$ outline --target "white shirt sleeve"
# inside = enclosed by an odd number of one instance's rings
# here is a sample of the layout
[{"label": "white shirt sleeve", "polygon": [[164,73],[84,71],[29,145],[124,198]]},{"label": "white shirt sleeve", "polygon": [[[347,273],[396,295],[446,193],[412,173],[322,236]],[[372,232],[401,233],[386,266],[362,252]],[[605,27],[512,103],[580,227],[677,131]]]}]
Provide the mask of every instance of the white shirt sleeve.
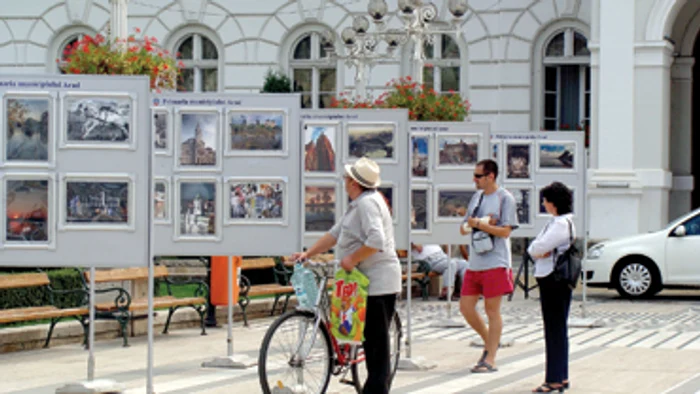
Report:
[{"label": "white shirt sleeve", "polygon": [[528,253],[532,256],[539,256],[552,251],[556,248],[564,244],[568,244],[570,236],[567,219],[560,220],[554,219],[550,226],[542,233],[538,235],[528,248]]}]

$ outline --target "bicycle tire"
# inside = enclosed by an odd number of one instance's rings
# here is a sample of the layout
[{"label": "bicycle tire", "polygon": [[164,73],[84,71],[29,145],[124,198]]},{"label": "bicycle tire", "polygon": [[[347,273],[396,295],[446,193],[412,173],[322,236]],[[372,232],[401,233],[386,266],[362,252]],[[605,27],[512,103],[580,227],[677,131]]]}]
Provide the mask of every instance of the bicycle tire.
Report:
[{"label": "bicycle tire", "polygon": [[[265,394],[272,394],[271,388],[268,381],[267,361],[270,345],[276,331],[288,320],[296,318],[308,319],[312,325],[316,316],[311,312],[294,310],[285,313],[275,320],[266,333],[261,346],[258,361],[258,374],[262,391]],[[330,334],[325,324],[321,323],[319,327],[321,335],[317,336],[317,340],[321,337],[323,342],[322,346],[326,353],[328,362],[325,373],[325,377],[322,382],[322,386],[319,394],[326,392],[329,384],[334,362],[334,357],[331,343]]]},{"label": "bicycle tire", "polygon": [[[390,327],[390,334],[393,338],[396,348],[397,349],[389,349],[395,351],[392,355],[390,374],[390,388],[393,381],[394,377],[398,368],[401,350],[402,327],[400,318],[398,313],[394,313],[392,324]],[[358,394],[362,394],[363,386],[364,382],[360,376],[360,368],[367,368],[363,363],[354,363],[351,367],[351,371],[355,388]],[[358,358],[360,349],[362,349],[362,345],[355,347],[352,357],[353,361]]]}]

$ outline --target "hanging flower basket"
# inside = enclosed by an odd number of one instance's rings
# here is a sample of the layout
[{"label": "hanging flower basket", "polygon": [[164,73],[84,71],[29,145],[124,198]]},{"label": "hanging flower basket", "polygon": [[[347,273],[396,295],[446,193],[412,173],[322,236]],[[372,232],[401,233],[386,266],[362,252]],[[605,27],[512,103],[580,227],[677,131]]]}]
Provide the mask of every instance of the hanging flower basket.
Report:
[{"label": "hanging flower basket", "polygon": [[408,76],[392,80],[385,85],[390,89],[373,101],[357,97],[352,97],[344,93],[340,93],[340,99],[333,99],[330,107],[337,108],[407,108],[409,112],[409,119],[413,121],[463,121],[468,118],[471,105],[469,101],[462,98],[460,94],[451,90],[446,94],[439,94],[433,89],[426,89],[425,85],[419,85]]},{"label": "hanging flower basket", "polygon": [[[131,35],[126,39],[108,40],[102,35],[93,36],[85,35],[81,40],[77,41],[64,51],[64,60],[57,59],[60,69],[68,74],[95,74],[118,75],[149,75],[151,89],[158,91],[165,90],[175,90],[180,76],[183,63],[179,62],[167,51],[158,46],[156,38],[147,36],[140,40]],[[140,33],[138,27],[135,32]]]}]

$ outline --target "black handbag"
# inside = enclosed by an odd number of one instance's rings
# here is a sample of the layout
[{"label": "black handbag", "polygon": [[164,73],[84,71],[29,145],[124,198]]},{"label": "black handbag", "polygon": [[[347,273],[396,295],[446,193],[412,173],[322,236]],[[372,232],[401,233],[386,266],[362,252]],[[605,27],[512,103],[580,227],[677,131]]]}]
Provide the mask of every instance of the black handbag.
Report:
[{"label": "black handbag", "polygon": [[569,248],[561,254],[557,256],[555,248],[552,255],[555,256],[553,276],[556,281],[561,282],[565,282],[571,290],[575,289],[578,283],[581,273],[582,268],[581,264],[581,260],[578,255],[578,251],[574,244],[572,225],[571,221],[567,219],[569,226],[570,235],[569,239],[570,243]]}]

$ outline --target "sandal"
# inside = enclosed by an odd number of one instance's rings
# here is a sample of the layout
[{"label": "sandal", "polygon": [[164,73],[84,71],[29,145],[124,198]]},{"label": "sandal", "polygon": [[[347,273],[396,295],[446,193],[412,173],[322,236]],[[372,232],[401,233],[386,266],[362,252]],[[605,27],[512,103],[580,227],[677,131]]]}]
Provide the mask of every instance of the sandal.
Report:
[{"label": "sandal", "polygon": [[473,373],[489,373],[498,371],[499,370],[488,363],[484,361],[481,361],[471,369],[472,374]]},{"label": "sandal", "polygon": [[561,386],[555,387],[551,385],[553,384],[547,383],[543,383],[543,384],[536,388],[532,390],[532,392],[536,392],[545,393],[556,391],[560,392],[564,392],[565,388],[563,383]]},{"label": "sandal", "polygon": [[484,362],[488,354],[488,351],[484,349],[481,356],[476,365],[478,365],[483,362]]}]

